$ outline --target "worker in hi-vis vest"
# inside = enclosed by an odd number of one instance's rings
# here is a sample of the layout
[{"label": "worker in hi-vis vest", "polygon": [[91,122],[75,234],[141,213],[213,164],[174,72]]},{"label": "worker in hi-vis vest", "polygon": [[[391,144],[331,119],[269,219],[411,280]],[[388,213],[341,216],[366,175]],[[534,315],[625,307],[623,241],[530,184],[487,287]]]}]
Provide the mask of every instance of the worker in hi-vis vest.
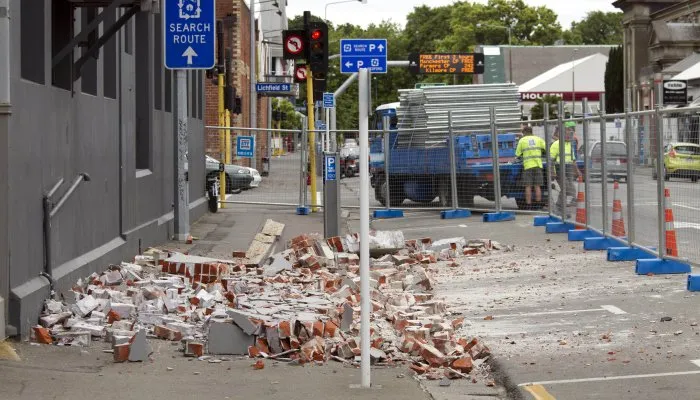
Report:
[{"label": "worker in hi-vis vest", "polygon": [[[560,155],[560,143],[558,138],[553,142],[550,148],[550,158],[554,166],[553,171],[553,180],[558,176],[563,176],[567,197],[571,196],[572,198],[568,205],[576,205],[576,189],[575,181],[581,174],[576,164],[576,160],[572,142],[574,135],[576,123],[571,121],[565,123],[565,144],[564,142],[565,151],[564,158],[565,170],[561,172]],[[567,203],[567,199],[560,195],[558,203],[562,209]],[[559,175],[563,173],[565,175]]]},{"label": "worker in hi-vis vest", "polygon": [[546,144],[543,139],[534,135],[531,127],[525,126],[522,130],[523,136],[518,142],[516,150],[516,157],[521,158],[523,164],[522,181],[525,188],[525,196],[526,208],[530,209],[534,208],[532,201],[532,189],[534,186],[536,206],[541,206],[542,200],[542,192],[541,188],[544,182],[543,173],[543,163],[542,159],[546,152]]}]

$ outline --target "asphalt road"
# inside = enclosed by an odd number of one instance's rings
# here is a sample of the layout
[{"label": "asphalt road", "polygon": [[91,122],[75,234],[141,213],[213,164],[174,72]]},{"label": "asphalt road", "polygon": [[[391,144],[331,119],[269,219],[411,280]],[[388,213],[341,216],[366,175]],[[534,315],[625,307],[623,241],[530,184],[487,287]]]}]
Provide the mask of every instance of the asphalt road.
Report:
[{"label": "asphalt road", "polygon": [[[603,252],[584,252],[580,243],[569,243],[564,235],[547,235],[542,228],[532,227],[532,216],[519,216],[515,222],[484,224],[478,215],[462,220],[440,220],[436,212],[419,212],[394,220],[372,220],[372,228],[381,230],[402,229],[407,238],[431,237],[435,239],[462,236],[469,238],[488,238],[515,245],[515,251],[495,253],[485,258],[476,258],[463,264],[461,274],[438,276],[437,297],[444,298],[454,312],[464,315],[469,323],[465,333],[480,336],[492,350],[504,383],[511,389],[511,398],[558,399],[697,399],[700,388],[700,331],[698,327],[697,296],[685,290],[686,276],[636,276],[633,263],[608,263]],[[355,217],[350,225],[358,225]]]}]

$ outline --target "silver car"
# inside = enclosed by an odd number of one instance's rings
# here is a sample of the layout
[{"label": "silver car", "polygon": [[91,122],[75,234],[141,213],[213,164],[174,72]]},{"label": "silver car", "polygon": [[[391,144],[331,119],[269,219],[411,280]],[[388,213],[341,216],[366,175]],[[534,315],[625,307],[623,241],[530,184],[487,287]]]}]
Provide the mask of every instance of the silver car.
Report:
[{"label": "silver car", "polygon": [[[605,141],[606,149],[606,165],[608,178],[616,180],[627,180],[627,150],[626,143],[621,141]],[[591,146],[589,154],[589,160],[588,165],[591,178],[601,178],[602,170],[602,142],[598,141]]]}]

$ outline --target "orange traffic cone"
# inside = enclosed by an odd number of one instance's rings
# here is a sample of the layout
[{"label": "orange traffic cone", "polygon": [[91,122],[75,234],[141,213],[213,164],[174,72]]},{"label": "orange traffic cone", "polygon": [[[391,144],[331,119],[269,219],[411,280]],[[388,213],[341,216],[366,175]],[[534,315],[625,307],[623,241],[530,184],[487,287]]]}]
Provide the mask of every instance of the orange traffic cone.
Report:
[{"label": "orange traffic cone", "polygon": [[577,208],[576,213],[576,224],[585,226],[587,222],[586,208],[585,201],[585,188],[583,184],[583,180],[581,176],[578,179]]},{"label": "orange traffic cone", "polygon": [[678,257],[678,251],[676,235],[674,224],[674,219],[673,212],[671,206],[670,191],[669,188],[665,189],[666,208],[665,206],[665,231],[666,255],[674,257]]},{"label": "orange traffic cone", "polygon": [[619,190],[619,184],[616,180],[614,183],[613,212],[612,210],[612,235],[616,237],[623,237],[626,235],[623,216],[622,215],[622,204],[618,194]]}]

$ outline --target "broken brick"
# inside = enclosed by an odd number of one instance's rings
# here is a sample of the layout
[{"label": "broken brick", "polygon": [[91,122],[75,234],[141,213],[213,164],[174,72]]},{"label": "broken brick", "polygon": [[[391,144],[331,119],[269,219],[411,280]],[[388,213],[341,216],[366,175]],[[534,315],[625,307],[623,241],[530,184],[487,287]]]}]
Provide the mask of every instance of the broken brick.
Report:
[{"label": "broken brick", "polygon": [[248,356],[252,358],[255,358],[260,356],[260,350],[255,346],[249,346],[248,349]]},{"label": "broken brick", "polygon": [[36,343],[47,344],[53,344],[53,339],[52,339],[50,330],[41,326],[36,326],[32,328],[34,333],[34,340]]},{"label": "broken brick", "polygon": [[452,368],[456,369],[464,373],[468,373],[472,370],[473,366],[472,358],[468,356],[467,356],[456,359],[452,363]]},{"label": "broken brick", "polygon": [[322,321],[317,321],[313,323],[313,335],[316,336],[322,337],[324,332],[324,322]]},{"label": "broken brick", "polygon": [[255,364],[253,364],[253,368],[256,370],[260,370],[264,369],[265,365],[263,360],[257,360]]},{"label": "broken brick", "polygon": [[291,335],[291,325],[289,321],[280,321],[278,325],[279,333],[279,337],[282,338],[289,338]]},{"label": "broken brick", "polygon": [[130,344],[126,343],[127,344],[122,344],[113,346],[113,361],[119,363],[128,361],[130,350]]},{"label": "broken brick", "polygon": [[172,341],[180,341],[182,338],[182,333],[177,330],[168,328],[164,326],[154,326],[154,334],[159,338]]},{"label": "broken brick", "polygon": [[199,342],[189,341],[187,341],[185,347],[185,356],[197,357],[201,357],[203,355],[204,349],[204,344]]}]

